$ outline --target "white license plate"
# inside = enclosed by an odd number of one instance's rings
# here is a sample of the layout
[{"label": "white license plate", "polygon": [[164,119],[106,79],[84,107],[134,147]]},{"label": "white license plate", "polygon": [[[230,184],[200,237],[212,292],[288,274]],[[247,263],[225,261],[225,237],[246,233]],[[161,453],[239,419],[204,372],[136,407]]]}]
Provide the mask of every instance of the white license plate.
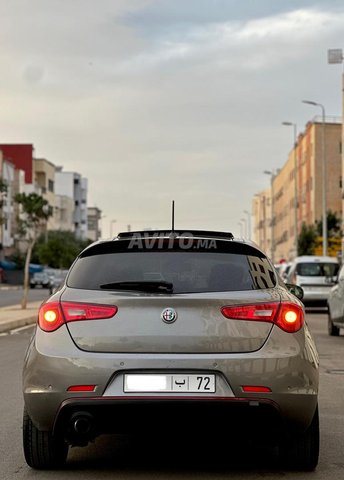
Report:
[{"label": "white license plate", "polygon": [[156,374],[126,374],[124,378],[124,392],[129,393],[147,393],[170,392],[208,393],[215,393],[216,389],[215,382],[215,375],[211,374],[198,374],[182,375],[178,374],[174,375]]}]

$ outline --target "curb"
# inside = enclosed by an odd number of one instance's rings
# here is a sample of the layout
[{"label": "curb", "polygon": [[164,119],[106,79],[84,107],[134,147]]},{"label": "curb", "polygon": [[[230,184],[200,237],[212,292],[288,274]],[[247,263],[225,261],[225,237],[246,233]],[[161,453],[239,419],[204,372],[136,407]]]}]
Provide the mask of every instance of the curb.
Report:
[{"label": "curb", "polygon": [[0,333],[3,333],[13,329],[23,327],[28,325],[35,324],[37,321],[39,307],[41,303],[40,301],[36,302],[32,302],[27,304],[27,309],[21,309],[20,305],[13,305],[0,308]]},{"label": "curb", "polygon": [[33,314],[27,317],[15,320],[10,320],[3,322],[0,323],[0,333],[3,333],[10,330],[24,326],[36,323],[37,319],[37,314]]},{"label": "curb", "polygon": [[9,285],[4,284],[0,284],[0,291],[17,290],[23,289],[22,288],[21,286]]}]

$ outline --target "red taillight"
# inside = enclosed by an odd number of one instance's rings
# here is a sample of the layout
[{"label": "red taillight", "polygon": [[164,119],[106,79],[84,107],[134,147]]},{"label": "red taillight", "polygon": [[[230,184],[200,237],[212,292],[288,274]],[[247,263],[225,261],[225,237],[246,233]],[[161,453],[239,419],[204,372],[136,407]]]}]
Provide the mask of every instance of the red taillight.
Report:
[{"label": "red taillight", "polygon": [[298,305],[291,303],[286,302],[282,302],[280,308],[277,319],[275,323],[283,330],[287,332],[292,333],[296,332],[302,328],[304,321],[304,312],[302,308]]},{"label": "red taillight", "polygon": [[76,385],[68,387],[67,391],[74,392],[94,392],[96,388],[96,385]]},{"label": "red taillight", "polygon": [[66,322],[76,321],[81,320],[86,320],[107,319],[112,317],[116,314],[118,310],[116,306],[99,305],[95,304],[68,302],[63,302],[62,300],[61,305]]},{"label": "red taillight", "polygon": [[304,320],[304,313],[301,306],[288,302],[277,303],[276,301],[272,303],[256,304],[251,305],[227,306],[222,308],[221,311],[226,318],[231,319],[253,321],[261,321],[275,324],[285,331],[291,333],[297,332],[302,327]]},{"label": "red taillight", "polygon": [[59,302],[50,302],[42,305],[39,310],[38,321],[39,325],[41,329],[47,332],[51,332],[57,330],[62,324],[63,326],[64,321],[62,313]]},{"label": "red taillight", "polygon": [[254,393],[270,393],[271,391],[272,390],[268,387],[262,386],[242,386],[242,388],[243,392]]},{"label": "red taillight", "polygon": [[226,306],[221,309],[222,313],[226,318],[244,320],[253,320],[258,321],[273,322],[277,311],[279,307],[279,303],[269,303],[265,304],[244,305],[234,306]]},{"label": "red taillight", "polygon": [[111,306],[83,303],[67,302],[49,302],[42,305],[39,311],[38,322],[41,329],[47,332],[51,332],[56,330],[65,323],[81,320],[88,320],[107,319],[113,317],[117,312],[117,306]]}]

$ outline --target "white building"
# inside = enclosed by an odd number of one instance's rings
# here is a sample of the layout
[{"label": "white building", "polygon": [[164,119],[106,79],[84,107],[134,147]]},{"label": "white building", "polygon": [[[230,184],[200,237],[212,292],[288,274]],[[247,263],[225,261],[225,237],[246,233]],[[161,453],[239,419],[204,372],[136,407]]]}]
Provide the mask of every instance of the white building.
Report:
[{"label": "white building", "polygon": [[7,186],[6,191],[2,195],[2,211],[1,215],[2,219],[1,232],[1,242],[4,248],[12,247],[14,243],[13,234],[14,211],[14,198],[13,198],[15,194],[14,189],[15,169],[15,165],[11,162],[3,159],[2,164],[2,179]]},{"label": "white building", "polygon": [[62,167],[57,167],[55,174],[55,194],[58,195],[68,197],[74,201],[73,230],[76,236],[81,239],[87,239],[87,233],[88,229],[87,220],[87,202],[88,180],[76,172],[66,172],[62,171]]},{"label": "white building", "polygon": [[100,209],[96,207],[88,207],[88,231],[87,238],[93,241],[97,241],[99,240],[101,236],[100,223],[101,217],[101,213],[102,213]]},{"label": "white building", "polygon": [[54,224],[54,230],[67,231],[74,232],[74,201],[72,198],[65,195],[55,195],[55,201]]}]

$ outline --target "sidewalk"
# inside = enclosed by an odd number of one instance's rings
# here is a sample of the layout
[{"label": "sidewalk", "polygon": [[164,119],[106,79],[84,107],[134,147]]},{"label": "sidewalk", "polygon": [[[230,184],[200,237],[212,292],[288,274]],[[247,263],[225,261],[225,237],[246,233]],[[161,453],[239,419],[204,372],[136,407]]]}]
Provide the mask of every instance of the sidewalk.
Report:
[{"label": "sidewalk", "polygon": [[42,301],[38,301],[34,302],[27,303],[27,308],[23,310],[20,305],[13,305],[0,308],[0,333],[27,325],[35,323],[37,319],[38,310],[40,305],[41,305]]}]

